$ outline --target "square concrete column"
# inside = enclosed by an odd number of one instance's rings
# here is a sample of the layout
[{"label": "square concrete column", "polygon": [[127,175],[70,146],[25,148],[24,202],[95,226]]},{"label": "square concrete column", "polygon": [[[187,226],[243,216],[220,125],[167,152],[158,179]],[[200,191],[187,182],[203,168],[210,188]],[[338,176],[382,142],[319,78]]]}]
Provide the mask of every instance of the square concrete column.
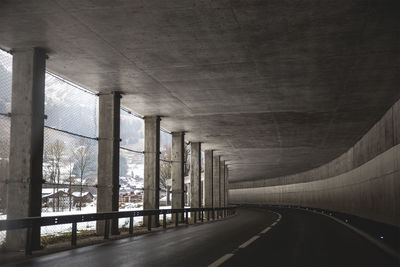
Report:
[{"label": "square concrete column", "polygon": [[225,171],[225,205],[228,206],[229,204],[229,198],[228,200],[229,193],[228,195],[229,187],[228,179],[229,177],[229,171],[228,166],[226,166]]},{"label": "square concrete column", "polygon": [[[100,94],[99,99],[99,130],[98,153],[98,173],[97,212],[105,212],[118,211],[119,205],[119,166],[120,132],[120,101],[121,95],[117,92],[113,92],[108,94]],[[104,234],[105,226],[104,222],[98,220],[97,225],[97,234],[102,235]],[[118,234],[118,219],[112,221],[111,228],[112,234]]]},{"label": "square concrete column", "polygon": [[[172,209],[180,209],[184,208],[184,144],[184,132],[172,132],[172,149],[171,156],[172,164],[171,168],[172,188]],[[181,213],[181,218],[183,218],[182,215]]]},{"label": "square concrete column", "polygon": [[212,208],[213,206],[213,151],[211,150],[206,150],[205,153],[205,164],[204,189],[205,193],[204,195],[204,199],[205,207],[208,208]]},{"label": "square concrete column", "polygon": [[191,163],[190,168],[191,190],[191,208],[200,208],[202,204],[201,203],[202,190],[201,189],[201,143],[199,142],[192,142],[191,145]]},{"label": "square concrete column", "polygon": [[[157,116],[144,117],[145,126],[144,151],[145,149],[144,164],[144,205],[143,203],[144,210],[155,210],[159,209],[160,167],[160,118],[161,117]],[[157,215],[152,221],[152,226],[159,226],[159,219]],[[144,217],[143,221],[145,225],[148,225],[147,217]]]},{"label": "square concrete column", "polygon": [[220,207],[225,207],[225,161],[222,161],[221,159],[220,164]]},{"label": "square concrete column", "polygon": [[[45,69],[46,54],[42,49],[34,48],[27,49],[15,50],[13,58],[12,89],[11,124],[10,142],[9,173],[7,219],[41,216],[42,165],[43,160],[44,110],[45,82]],[[27,235],[27,230],[17,230],[7,232],[6,241],[6,248],[10,250],[21,250],[25,248]],[[40,249],[40,227],[32,229],[31,239],[32,243],[32,249]]]},{"label": "square concrete column", "polygon": [[213,207],[215,208],[220,207],[220,163],[220,156],[214,156],[213,161]]}]

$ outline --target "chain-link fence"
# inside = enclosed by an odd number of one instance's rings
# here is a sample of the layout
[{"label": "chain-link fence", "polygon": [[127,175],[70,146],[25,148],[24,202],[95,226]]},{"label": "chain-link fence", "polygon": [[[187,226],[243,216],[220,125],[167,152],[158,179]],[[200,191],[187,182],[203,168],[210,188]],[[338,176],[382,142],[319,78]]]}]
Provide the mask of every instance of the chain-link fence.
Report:
[{"label": "chain-link fence", "polygon": [[[9,156],[10,134],[10,119],[9,114],[11,111],[11,93],[12,71],[12,55],[4,51],[0,50],[0,220],[7,219],[7,184],[8,176]],[[0,231],[0,247],[5,240],[6,235],[5,231]]]},{"label": "chain-link fence", "polygon": [[[143,210],[144,164],[144,120],[132,114],[124,109],[120,109],[120,135],[121,139],[120,148],[120,163],[119,170],[120,176],[119,181],[120,185],[119,198],[119,211],[138,210]],[[119,227],[123,230],[128,230],[129,224],[129,218],[119,219]],[[136,226],[142,224],[142,218],[136,218],[134,223]]]},{"label": "chain-link fence", "polygon": [[160,206],[169,207],[171,206],[171,194],[172,196],[171,189],[172,184],[171,173],[171,167],[172,163],[171,161],[172,141],[172,135],[169,133],[161,129],[160,132]]},{"label": "chain-link fence", "polygon": [[[42,212],[42,216],[52,216],[85,213],[96,213],[97,186],[97,162],[98,148],[97,133],[98,111],[98,97],[94,94],[57,76],[46,72],[45,89],[45,111],[46,115],[44,133],[43,158]],[[41,229],[42,241],[45,245],[61,239],[66,235],[70,235],[71,226],[67,225],[46,226]],[[95,223],[86,225],[79,224],[78,230],[80,234],[88,231],[95,232]]]},{"label": "chain-link fence", "polygon": [[201,199],[202,197],[201,202],[202,207],[206,206],[205,205],[204,201],[205,197],[205,192],[204,181],[205,171],[204,173],[205,167],[205,155],[204,151],[201,151]]},{"label": "chain-link fence", "polygon": [[189,142],[185,142],[184,147],[184,206],[186,207],[190,207],[191,205],[191,192],[190,188],[191,184],[190,174],[191,154],[191,147]]}]

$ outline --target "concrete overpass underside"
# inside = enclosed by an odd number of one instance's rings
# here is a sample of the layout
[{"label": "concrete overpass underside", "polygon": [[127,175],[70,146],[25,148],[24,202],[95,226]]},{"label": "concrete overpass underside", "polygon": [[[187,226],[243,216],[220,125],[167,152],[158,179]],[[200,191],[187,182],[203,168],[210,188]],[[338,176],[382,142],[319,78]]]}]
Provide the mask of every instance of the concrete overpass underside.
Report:
[{"label": "concrete overpass underside", "polygon": [[[14,68],[32,71],[32,80],[20,70],[12,82],[22,95],[25,91],[21,84],[31,82],[44,90],[35,77],[37,69],[47,70],[100,95],[99,144],[99,183],[103,194],[101,211],[118,211],[118,175],[119,105],[145,118],[144,173],[144,209],[159,209],[159,178],[160,126],[173,133],[172,194],[183,196],[184,141],[190,141],[197,152],[192,161],[196,170],[190,174],[197,179],[197,188],[191,192],[199,196],[197,203],[201,206],[201,150],[205,150],[204,202],[206,207],[224,206],[224,196],[229,191],[229,204],[261,204],[294,205],[317,208],[354,215],[396,228],[400,227],[400,21],[400,0],[328,0],[324,1],[248,0],[138,0],[98,1],[86,0],[0,1],[0,48],[12,52],[27,48],[43,48],[48,60],[41,53],[31,67],[24,65],[22,56]],[[29,135],[35,136],[35,121],[43,123],[30,113]],[[295,226],[300,212],[294,215],[284,211]],[[32,217],[31,209],[40,215],[38,202],[25,213]],[[213,175],[229,181],[228,189],[223,182],[212,181]],[[39,200],[40,179],[28,184],[39,183],[33,190]],[[10,152],[10,173],[19,169],[12,165]],[[183,198],[173,206],[184,206]],[[109,131],[107,121],[113,121]],[[28,165],[30,174],[35,173]],[[244,262],[237,259],[238,266]],[[260,217],[266,216],[248,212]],[[14,104],[23,109],[24,105]]]},{"label": "concrete overpass underside", "polygon": [[230,182],[271,178],[305,171],[319,166],[342,154],[360,139],[400,97],[399,82],[399,15],[400,7],[397,1],[247,1],[56,1],[1,1],[0,6],[0,46],[7,50],[24,47],[43,47],[48,51],[47,70],[96,92],[118,90],[123,93],[122,105],[143,116],[163,115],[161,126],[170,131],[186,131],[187,140],[204,142],[203,148],[217,150],[229,166]]}]

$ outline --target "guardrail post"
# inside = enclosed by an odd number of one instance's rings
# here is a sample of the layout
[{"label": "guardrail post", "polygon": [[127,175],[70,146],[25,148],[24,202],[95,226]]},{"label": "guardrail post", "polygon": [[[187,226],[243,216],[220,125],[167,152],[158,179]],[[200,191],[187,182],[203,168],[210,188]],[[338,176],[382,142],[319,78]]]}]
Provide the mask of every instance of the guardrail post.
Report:
[{"label": "guardrail post", "polygon": [[210,210],[207,210],[207,221],[210,221]]},{"label": "guardrail post", "polygon": [[110,224],[110,220],[106,219],[105,222],[104,238],[105,239],[109,239],[109,232]]},{"label": "guardrail post", "polygon": [[74,247],[77,245],[77,222],[73,222],[72,225],[71,241],[71,246]]},{"label": "guardrail post", "polygon": [[164,213],[163,216],[163,228],[166,229],[167,222],[166,221],[166,213]]},{"label": "guardrail post", "polygon": [[185,222],[187,224],[189,224],[188,215],[188,211],[186,211],[186,215]]},{"label": "guardrail post", "polygon": [[194,224],[198,223],[197,222],[197,213],[195,210],[194,215]]},{"label": "guardrail post", "polygon": [[129,227],[129,234],[132,235],[133,235],[134,227],[134,217],[131,216],[130,218]]},{"label": "guardrail post", "polygon": [[176,216],[175,221],[175,226],[178,226],[179,220],[178,222],[179,218],[179,213],[175,213],[175,218]]},{"label": "guardrail post", "polygon": [[201,222],[205,221],[203,219],[204,215],[204,211],[202,210],[201,209],[200,218]]},{"label": "guardrail post", "polygon": [[212,209],[212,219],[215,220],[215,209]]},{"label": "guardrail post", "polygon": [[152,215],[148,215],[148,222],[147,227],[148,225],[148,231],[151,231],[152,225],[152,220],[151,222],[152,218]]}]

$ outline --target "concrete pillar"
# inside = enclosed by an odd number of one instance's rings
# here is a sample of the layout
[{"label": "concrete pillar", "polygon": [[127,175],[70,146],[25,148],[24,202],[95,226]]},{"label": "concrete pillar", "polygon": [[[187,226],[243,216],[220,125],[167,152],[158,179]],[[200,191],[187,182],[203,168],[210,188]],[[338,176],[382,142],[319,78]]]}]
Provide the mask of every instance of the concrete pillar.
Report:
[{"label": "concrete pillar", "polygon": [[[185,193],[184,186],[184,151],[185,147],[184,140],[184,132],[172,132],[172,149],[171,156],[172,164],[171,168],[172,188],[172,209],[180,209],[184,208],[184,191]],[[182,215],[181,213],[181,218],[183,218]]]},{"label": "concrete pillar", "polygon": [[214,156],[213,161],[213,207],[215,208],[220,207],[220,156]]},{"label": "concrete pillar", "polygon": [[205,163],[204,190],[205,192],[204,196],[205,200],[204,198],[205,207],[208,208],[212,208],[213,206],[213,151],[211,150],[206,150],[205,153]]},{"label": "concrete pillar", "polygon": [[[45,77],[45,66],[46,54],[42,49],[36,48],[28,49],[16,49],[13,58],[12,89],[11,124],[10,142],[8,199],[7,218],[10,219],[41,216],[42,165],[43,159],[44,111]],[[7,232],[6,241],[6,248],[10,250],[21,250],[25,248],[27,235],[25,230],[16,230]],[[40,249],[40,227],[32,229],[32,249]]]},{"label": "concrete pillar", "polygon": [[229,198],[228,200],[229,193],[228,195],[229,187],[228,179],[229,177],[229,171],[228,166],[226,166],[225,171],[225,205],[228,206],[229,204]]},{"label": "concrete pillar", "polygon": [[200,208],[202,204],[201,201],[202,192],[201,187],[201,143],[199,142],[192,142],[191,145],[191,166],[190,170],[191,188],[191,208]]},{"label": "concrete pillar", "polygon": [[[98,153],[98,173],[97,212],[105,212],[118,211],[119,205],[119,164],[120,142],[120,101],[121,95],[117,92],[113,92],[109,94],[100,94],[99,99],[99,130]],[[104,234],[104,222],[98,220],[97,225],[97,232],[100,236]],[[118,234],[118,219],[112,221],[111,228],[112,234]]]},{"label": "concrete pillar", "polygon": [[220,164],[220,207],[225,207],[225,161],[222,161],[221,159]]},{"label": "concrete pillar", "polygon": [[[150,210],[159,209],[160,167],[160,118],[161,117],[157,116],[144,117],[145,125],[145,141],[144,148],[145,152],[144,161],[144,202],[143,206],[144,210]],[[152,226],[159,226],[159,218],[153,216]],[[146,226],[148,223],[147,217],[144,217],[143,221]]]}]

